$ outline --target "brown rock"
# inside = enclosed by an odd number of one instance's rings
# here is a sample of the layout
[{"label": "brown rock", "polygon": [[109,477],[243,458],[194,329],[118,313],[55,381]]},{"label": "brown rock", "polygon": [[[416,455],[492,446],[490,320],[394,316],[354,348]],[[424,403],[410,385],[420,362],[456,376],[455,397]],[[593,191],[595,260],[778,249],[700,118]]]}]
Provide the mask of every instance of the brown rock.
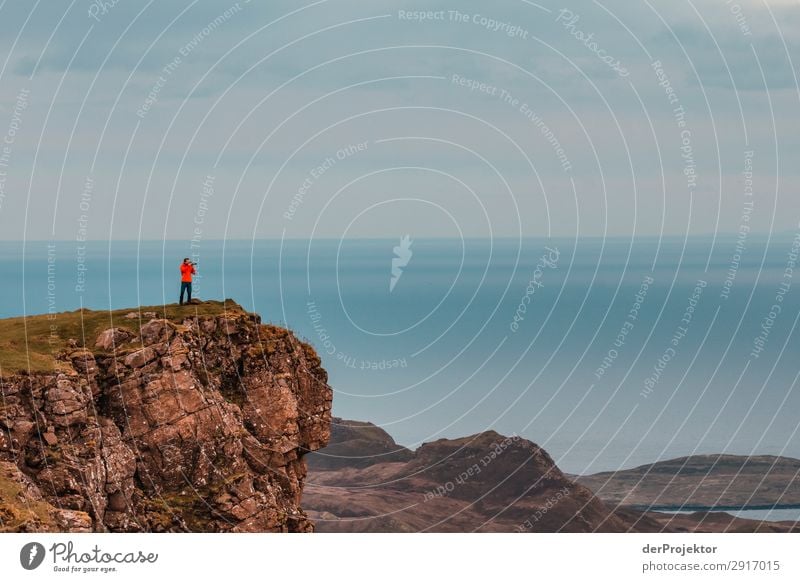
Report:
[{"label": "brown rock", "polygon": [[171,356],[162,358],[162,365],[165,369],[167,368],[177,372],[182,368],[188,365],[189,361],[185,354],[176,354]]},{"label": "brown rock", "polygon": [[90,377],[94,375],[98,372],[97,364],[94,356],[88,349],[79,349],[69,354],[69,358],[74,369],[83,376]]},{"label": "brown rock", "polygon": [[173,324],[167,320],[161,319],[155,319],[142,326],[140,332],[143,345],[148,346],[158,343],[168,342],[174,333]]},{"label": "brown rock", "polygon": [[157,357],[157,353],[152,347],[147,347],[136,351],[126,356],[124,360],[125,365],[131,368],[140,368],[152,361]]},{"label": "brown rock", "polygon": [[54,516],[60,530],[77,533],[87,533],[92,532],[92,520],[90,515],[85,512],[61,509],[55,511]]},{"label": "brown rock", "polygon": [[127,330],[120,328],[112,328],[104,331],[99,334],[95,343],[96,348],[106,351],[112,351],[116,349],[120,346],[134,337],[134,334]]},{"label": "brown rock", "polygon": [[128,504],[126,500],[124,495],[120,492],[116,492],[109,496],[108,500],[107,511],[114,511],[121,512],[126,510]]},{"label": "brown rock", "polygon": [[66,427],[84,423],[87,418],[87,408],[91,400],[91,394],[86,393],[80,380],[76,377],[70,377],[60,373],[54,385],[48,388],[45,393],[43,411],[56,427]]}]

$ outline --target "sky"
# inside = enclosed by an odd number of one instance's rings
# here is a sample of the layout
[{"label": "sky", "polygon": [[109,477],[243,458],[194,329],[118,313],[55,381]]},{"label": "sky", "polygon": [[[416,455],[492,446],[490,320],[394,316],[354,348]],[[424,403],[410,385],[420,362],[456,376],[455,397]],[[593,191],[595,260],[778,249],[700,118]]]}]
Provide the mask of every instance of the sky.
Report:
[{"label": "sky", "polygon": [[198,239],[411,237],[680,236],[718,233],[794,231],[800,221],[799,110],[800,1],[794,0],[621,0],[405,2],[340,0],[247,2],[188,0],[0,1],[0,239]]}]

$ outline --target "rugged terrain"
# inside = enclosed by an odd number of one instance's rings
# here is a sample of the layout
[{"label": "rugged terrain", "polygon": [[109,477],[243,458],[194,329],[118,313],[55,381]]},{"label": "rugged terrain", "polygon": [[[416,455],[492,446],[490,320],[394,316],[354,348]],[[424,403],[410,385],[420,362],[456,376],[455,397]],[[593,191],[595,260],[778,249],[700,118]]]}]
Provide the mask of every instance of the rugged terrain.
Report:
[{"label": "rugged terrain", "polygon": [[0,531],[137,532],[163,531],[302,532],[317,531],[346,532],[520,532],[797,531],[798,524],[759,522],[706,511],[674,516],[646,510],[654,506],[709,507],[798,503],[798,460],[772,457],[690,457],[607,474],[575,477],[562,473],[547,452],[528,440],[490,431],[459,439],[439,439],[413,451],[398,445],[388,433],[371,423],[331,419],[332,392],[316,351],[284,328],[268,325],[232,301],[105,312],[85,310],[0,321]]},{"label": "rugged terrain", "polygon": [[316,351],[284,328],[261,324],[261,318],[230,301],[107,312],[81,311],[0,321],[0,531],[287,531],[312,531],[313,525],[299,505],[306,472],[303,455],[328,444],[332,393]]},{"label": "rugged terrain", "polygon": [[575,478],[578,482],[590,488],[602,499],[610,503],[642,507],[683,507],[687,509],[716,507],[723,508],[789,506],[800,506],[800,460],[773,456],[696,455],[645,465],[628,470],[599,473]]},{"label": "rugged terrain", "polygon": [[333,418],[331,445],[308,456],[309,475],[302,503],[322,532],[405,532],[428,531],[455,532],[470,531],[493,532],[642,532],[789,531],[798,529],[796,524],[763,522],[741,519],[725,514],[703,512],[674,516],[606,503],[584,485],[561,472],[546,451],[529,441],[518,437],[506,437],[491,431],[455,440],[443,439],[424,444],[414,452],[400,446],[384,431],[372,424]]}]

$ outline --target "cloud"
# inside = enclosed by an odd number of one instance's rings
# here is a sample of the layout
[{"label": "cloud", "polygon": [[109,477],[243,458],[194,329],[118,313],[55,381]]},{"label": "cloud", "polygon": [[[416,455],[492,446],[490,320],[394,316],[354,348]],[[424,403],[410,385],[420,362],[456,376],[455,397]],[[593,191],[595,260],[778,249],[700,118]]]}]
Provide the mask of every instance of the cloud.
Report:
[{"label": "cloud", "polygon": [[[71,193],[77,191],[99,144],[97,183],[112,192],[120,184],[118,210],[137,217],[144,203],[156,216],[164,210],[164,198],[143,194],[151,170],[159,192],[169,189],[180,172],[174,208],[193,207],[196,182],[221,155],[220,184],[244,184],[235,202],[247,211],[232,218],[232,228],[241,234],[251,230],[249,210],[258,206],[267,183],[293,150],[321,130],[283,170],[281,196],[294,189],[310,167],[350,140],[425,133],[474,147],[498,164],[515,161],[508,173],[526,191],[539,187],[517,150],[473,120],[407,108],[327,128],[344,119],[381,108],[448,107],[485,120],[515,139],[532,160],[567,230],[574,195],[543,134],[516,109],[496,97],[456,86],[449,80],[454,73],[507,90],[542,116],[568,152],[586,209],[601,200],[592,140],[601,163],[615,229],[624,230],[632,189],[625,137],[641,181],[642,219],[647,225],[661,225],[661,161],[669,184],[686,193],[671,108],[649,65],[652,59],[662,59],[690,117],[709,209],[718,203],[716,171],[732,176],[741,170],[739,100],[743,102],[753,147],[759,148],[761,167],[775,166],[766,153],[774,142],[766,96],[772,99],[778,117],[789,118],[797,108],[783,91],[767,94],[750,43],[756,48],[770,92],[793,88],[794,73],[782,41],[793,56],[800,41],[800,12],[787,3],[769,3],[780,28],[759,1],[738,2],[752,35],[745,36],[730,6],[718,0],[692,0],[705,21],[705,26],[686,2],[645,2],[569,0],[563,4],[581,16],[580,27],[632,71],[630,78],[622,79],[548,13],[518,0],[490,4],[480,0],[462,0],[456,5],[461,13],[479,14],[526,29],[530,38],[511,38],[471,22],[399,22],[396,0],[334,0],[309,7],[265,29],[267,24],[304,5],[293,0],[245,3],[208,35],[202,32],[234,3],[184,0],[146,4],[122,0],[97,23],[88,18],[84,2],[65,15],[67,4],[40,5],[23,30],[0,89],[6,120],[17,89],[32,74],[33,100],[15,150],[16,161],[31,159],[43,122],[48,123],[36,173],[35,202],[48,211],[54,204],[64,152],[74,125],[66,171],[76,174],[75,184],[64,184],[59,213],[75,211]],[[496,200],[497,188],[484,169],[451,148],[386,146],[339,167],[365,172],[390,164],[427,162],[457,169],[481,187],[487,200]],[[0,30],[19,31],[31,11],[30,4],[14,2],[3,5]],[[136,114],[167,65],[178,56],[181,64],[165,76],[151,111],[141,120]],[[800,137],[786,123],[777,128],[782,155],[800,150]],[[452,10],[453,3],[445,0],[408,0],[403,9]],[[254,152],[277,127],[245,177],[240,174]],[[138,225],[120,221],[114,232],[136,237]],[[124,180],[118,180],[121,162],[135,129]],[[601,229],[599,208],[582,228]],[[391,189],[417,188],[420,183],[398,179]],[[712,92],[713,111],[709,112],[699,85]],[[648,122],[652,121],[664,160],[659,160]],[[95,209],[106,223],[112,219],[98,198]],[[699,75],[695,76],[673,33],[682,43]],[[715,159],[715,139],[723,142],[722,162]],[[69,65],[54,108],[47,108]],[[31,232],[53,221],[49,218],[30,223]],[[442,78],[374,80],[414,75]],[[388,192],[380,189],[363,194],[379,198]],[[189,55],[180,51],[199,36]],[[715,42],[731,67],[729,77]],[[8,220],[14,207],[9,200],[3,219]],[[668,230],[682,226],[667,216]],[[745,94],[734,94],[730,76]],[[530,71],[542,79],[538,82],[517,67]],[[726,204],[736,193],[722,192]],[[86,96],[95,74],[99,78]],[[24,224],[22,215],[10,222]]]},{"label": "cloud", "polygon": [[[771,90],[795,88],[798,74],[795,69],[800,61],[792,62],[780,38],[773,36],[766,36],[744,39],[738,34],[729,31],[722,35],[712,36],[704,27],[680,25],[651,39],[650,44],[662,46],[662,54],[669,46],[668,56],[661,60],[669,60],[684,71],[684,77],[690,85],[742,90]],[[697,71],[696,76],[692,67]],[[683,54],[684,49],[688,57]]]}]

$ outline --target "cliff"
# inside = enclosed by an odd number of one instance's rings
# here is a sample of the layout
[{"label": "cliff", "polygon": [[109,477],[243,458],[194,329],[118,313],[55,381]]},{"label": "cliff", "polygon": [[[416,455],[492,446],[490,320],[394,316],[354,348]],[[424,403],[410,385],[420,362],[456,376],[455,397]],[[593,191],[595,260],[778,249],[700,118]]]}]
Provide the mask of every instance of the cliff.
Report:
[{"label": "cliff", "polygon": [[174,531],[307,532],[314,526],[300,506],[306,471],[303,455],[328,444],[332,393],[317,353],[286,329],[262,324],[259,317],[230,301],[107,312],[83,311],[0,321],[0,531]]}]

